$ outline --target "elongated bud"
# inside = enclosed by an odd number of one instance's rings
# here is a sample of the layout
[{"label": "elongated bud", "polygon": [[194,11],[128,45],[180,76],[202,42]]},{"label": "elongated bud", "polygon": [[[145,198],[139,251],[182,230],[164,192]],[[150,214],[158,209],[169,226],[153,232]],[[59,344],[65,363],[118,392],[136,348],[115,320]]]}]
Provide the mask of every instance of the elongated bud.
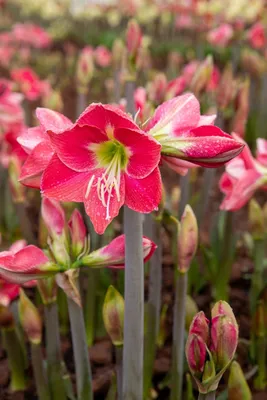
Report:
[{"label": "elongated bud", "polygon": [[25,186],[24,186],[20,183],[18,179],[19,179],[21,172],[21,165],[19,159],[16,157],[12,157],[9,163],[8,171],[9,173],[8,178],[11,191],[12,198],[15,203],[21,203],[25,201]]},{"label": "elongated bud", "polygon": [[266,63],[264,58],[256,51],[249,49],[244,49],[241,54],[241,59],[243,68],[247,71],[253,76],[257,77],[261,77],[264,72],[266,69]]},{"label": "elongated bud", "polygon": [[128,23],[127,27],[126,36],[126,44],[128,53],[130,58],[132,59],[136,57],[139,48],[141,44],[142,38],[142,33],[140,27],[138,23],[135,19],[131,19]]},{"label": "elongated bud", "polygon": [[30,300],[22,289],[20,289],[19,312],[20,321],[23,328],[30,342],[34,344],[40,344],[42,337],[42,321],[38,310],[35,306]]},{"label": "elongated bud", "polygon": [[249,387],[242,370],[238,362],[236,361],[231,362],[230,371],[228,382],[228,396],[229,400],[250,400],[252,399],[252,395]]},{"label": "elongated bud", "polygon": [[123,337],[124,315],[124,300],[120,293],[111,285],[109,287],[104,300],[103,311],[103,317],[104,323],[106,330],[115,346],[121,346],[123,343]]},{"label": "elongated bud", "polygon": [[186,323],[185,321],[186,330],[189,330],[191,324],[194,318],[198,311],[197,305],[196,303],[191,296],[187,295],[186,300]]},{"label": "elongated bud", "polygon": [[81,92],[86,93],[88,89],[88,85],[91,80],[93,76],[94,70],[93,54],[93,50],[92,48],[88,46],[83,49],[80,54],[78,59],[76,73],[77,82],[78,86],[78,90]]},{"label": "elongated bud", "polygon": [[213,357],[216,367],[216,372],[227,366],[232,360],[234,356],[236,349],[238,341],[238,329],[237,324],[234,323],[232,319],[225,315],[218,315],[212,319],[211,328],[211,346],[210,346]]},{"label": "elongated bud", "polygon": [[205,89],[211,78],[213,69],[213,60],[212,56],[207,56],[205,60],[200,64],[193,78],[191,83],[190,88],[195,94],[198,94]]},{"label": "elongated bud", "polygon": [[266,229],[265,228],[265,222],[264,218],[263,211],[259,204],[255,199],[251,199],[249,203],[249,219],[250,229],[253,239],[262,239],[264,238]]},{"label": "elongated bud", "polygon": [[86,233],[86,228],[82,217],[80,213],[77,209],[75,209],[72,214],[70,219],[68,223],[71,237],[71,247],[73,256],[76,258],[80,255],[84,248],[86,244],[86,240],[87,236]]},{"label": "elongated bud", "polygon": [[189,334],[194,334],[200,336],[205,343],[208,344],[209,338],[209,321],[206,317],[203,311],[200,311],[200,312],[196,314],[191,323],[189,330]]},{"label": "elongated bud", "polygon": [[178,265],[179,271],[183,273],[187,272],[190,266],[192,260],[196,252],[198,243],[198,230],[197,221],[194,213],[191,207],[187,205],[182,216],[181,221],[178,237]]},{"label": "elongated bud", "polygon": [[211,315],[213,319],[214,318],[220,315],[224,315],[232,319],[233,323],[237,325],[238,327],[235,316],[231,307],[226,301],[221,300],[217,302],[216,302],[211,311]]},{"label": "elongated bud", "polygon": [[41,214],[49,233],[49,234],[52,238],[56,238],[63,235],[65,226],[65,214],[63,209],[57,201],[50,199],[44,197],[42,200],[41,210]]},{"label": "elongated bud", "polygon": [[153,102],[156,105],[160,104],[164,99],[165,97],[167,86],[167,78],[165,74],[163,73],[159,73],[155,76],[154,80],[147,85],[147,91],[149,100]]},{"label": "elongated bud", "polygon": [[249,97],[250,81],[248,77],[241,85],[239,88],[237,95],[236,102],[236,110],[232,128],[232,131],[238,133],[243,138],[245,134],[245,130],[248,117],[249,109]]},{"label": "elongated bud", "polygon": [[206,344],[201,337],[195,334],[189,334],[186,345],[186,356],[189,367],[193,375],[199,376],[203,373],[204,369],[207,351],[206,348]]},{"label": "elongated bud", "polygon": [[112,50],[112,61],[114,69],[120,69],[122,66],[125,53],[125,47],[123,42],[121,39],[117,38],[113,43]]}]

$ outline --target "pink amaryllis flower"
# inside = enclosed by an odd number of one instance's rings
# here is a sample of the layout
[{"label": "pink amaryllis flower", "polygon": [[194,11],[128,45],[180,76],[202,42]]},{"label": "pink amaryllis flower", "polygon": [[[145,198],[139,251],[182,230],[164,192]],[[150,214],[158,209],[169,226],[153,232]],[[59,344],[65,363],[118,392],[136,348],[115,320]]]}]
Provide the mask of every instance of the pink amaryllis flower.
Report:
[{"label": "pink amaryllis flower", "polygon": [[21,104],[23,97],[21,94],[12,92],[12,82],[5,79],[0,79],[0,131],[5,132],[19,128],[23,125],[24,117],[24,113]]},{"label": "pink amaryllis flower", "polygon": [[236,156],[241,152],[244,145],[217,127],[212,125],[215,119],[216,115],[200,115],[200,105],[194,94],[188,93],[167,101],[157,108],[154,115],[146,127],[146,131],[158,141],[162,146],[162,161],[177,172],[182,174],[186,174],[188,168],[194,164],[206,167],[217,167],[224,164],[228,161]]},{"label": "pink amaryllis flower", "polygon": [[51,160],[54,154],[54,150],[50,141],[50,138],[46,131],[45,127],[54,131],[52,132],[59,133],[73,126],[72,122],[65,116],[55,111],[38,108],[36,114],[41,126],[25,129],[21,136],[19,136],[17,140],[24,150],[28,153],[28,157],[22,168],[20,180],[24,185],[36,188],[40,188],[40,180],[43,172]]},{"label": "pink amaryllis flower", "polygon": [[33,101],[37,99],[46,93],[48,89],[48,82],[40,80],[39,78],[31,68],[22,68],[18,69],[11,70],[11,76],[14,81],[19,85],[22,92],[28,100]]},{"label": "pink amaryllis flower", "polygon": [[49,47],[52,41],[50,35],[41,27],[35,24],[29,23],[18,23],[13,26],[12,33],[15,40],[20,43],[25,45],[29,45],[35,48],[39,48],[40,49]]},{"label": "pink amaryllis flower", "polygon": [[[258,189],[267,190],[267,162],[266,164],[267,156],[266,146],[267,141],[263,139],[258,139],[257,143],[258,151],[257,159],[253,157],[248,146],[245,145],[244,149],[239,156],[229,162],[226,166],[225,172],[222,176],[219,185],[221,191],[226,195],[220,207],[221,209],[232,211],[242,208],[251,198]],[[232,135],[242,143],[246,143],[236,135]]]},{"label": "pink amaryllis flower", "polygon": [[14,243],[9,250],[0,252],[0,276],[5,279],[13,283],[20,284],[42,277],[46,277],[59,272],[60,268],[49,261],[48,257],[40,249],[33,245],[26,246],[25,240],[21,240]]},{"label": "pink amaryllis flower", "polygon": [[110,65],[112,56],[110,51],[104,46],[99,46],[95,49],[94,53],[95,63],[101,67],[107,67]]},{"label": "pink amaryllis flower", "polygon": [[[62,119],[54,118],[54,123],[50,110],[38,109],[38,117],[46,131],[45,135],[49,136],[54,154],[49,162],[42,176],[41,187],[42,194],[47,197],[63,201],[77,201],[84,202],[86,210],[94,225],[96,232],[100,234],[104,232],[105,228],[118,213],[121,206],[125,204],[132,209],[144,213],[151,212],[157,208],[161,198],[161,180],[158,167],[161,147],[157,141],[142,131],[132,120],[129,116],[117,108],[112,106],[99,104],[91,104],[71,127],[67,121],[62,130]],[[42,153],[35,146],[36,166],[36,176],[41,173]],[[22,182],[30,176],[34,176],[34,166],[32,163],[29,175],[22,175]]]},{"label": "pink amaryllis flower", "polygon": [[251,27],[247,33],[247,37],[250,44],[253,48],[258,49],[262,49],[266,44],[266,38],[264,25],[260,22],[257,22]]},{"label": "pink amaryllis flower", "polygon": [[208,32],[207,37],[208,42],[212,44],[212,45],[216,45],[220,47],[226,47],[232,38],[234,34],[234,31],[231,25],[225,23],[214,29]]}]

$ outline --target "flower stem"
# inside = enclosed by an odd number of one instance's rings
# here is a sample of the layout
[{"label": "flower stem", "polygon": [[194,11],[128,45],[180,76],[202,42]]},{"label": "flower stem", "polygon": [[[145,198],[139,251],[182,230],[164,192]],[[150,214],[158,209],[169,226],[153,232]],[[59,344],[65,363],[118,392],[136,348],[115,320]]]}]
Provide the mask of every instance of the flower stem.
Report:
[{"label": "flower stem", "polygon": [[254,270],[251,284],[250,301],[252,314],[254,314],[259,296],[264,284],[263,273],[264,267],[264,263],[263,263],[265,256],[265,241],[262,239],[256,239],[254,242]]},{"label": "flower stem", "polygon": [[179,203],[179,218],[181,217],[187,203],[188,204],[189,203],[190,193],[190,169],[187,174],[185,176],[181,176],[180,178],[180,182],[181,196]]},{"label": "flower stem", "polygon": [[117,394],[117,398],[118,400],[122,400],[123,399],[122,392],[123,371],[122,366],[123,348],[124,347],[118,346],[116,346],[116,368]]},{"label": "flower stem", "polygon": [[184,362],[185,328],[186,307],[186,303],[187,285],[188,275],[185,271],[185,273],[178,272],[176,283],[175,303],[174,312],[173,339],[173,346],[172,353],[173,357],[172,366],[172,383],[171,400],[181,400],[183,399],[182,395],[183,379]]},{"label": "flower stem", "polygon": [[85,322],[84,324],[83,312],[82,308],[75,303],[72,299],[68,298],[68,305],[70,321],[72,340],[74,356],[76,377],[77,390],[78,394],[78,400],[93,400],[92,381],[91,367],[90,365],[87,345],[86,341]]},{"label": "flower stem", "polygon": [[77,97],[77,107],[76,111],[77,119],[81,113],[85,110],[87,102],[86,94],[81,92],[78,92]]},{"label": "flower stem", "polygon": [[41,400],[50,400],[50,396],[48,387],[47,382],[47,377],[45,376],[45,372],[43,364],[43,360],[42,351],[40,344],[37,344],[31,343],[31,358],[32,362],[35,381],[38,397]]},{"label": "flower stem", "polygon": [[59,399],[66,400],[66,396],[64,386],[62,374],[61,359],[60,340],[57,302],[52,302],[54,303],[46,304],[44,308],[46,336],[46,343],[47,365],[47,371],[50,389],[52,395],[52,399],[55,400]]},{"label": "flower stem", "polygon": [[144,399],[148,398],[151,385],[153,370],[156,348],[156,344],[159,328],[161,301],[162,264],[162,245],[160,235],[160,225],[151,215],[147,215],[145,219],[144,230],[144,234],[152,239],[158,246],[149,263],[149,296],[148,301],[146,304],[146,331],[144,341]]},{"label": "flower stem", "polygon": [[27,386],[26,378],[25,373],[25,368],[24,355],[22,351],[21,346],[15,328],[8,328],[6,329],[2,329],[2,331],[4,342],[4,346],[7,352],[9,366],[11,374],[11,381],[10,386],[12,391],[18,391],[25,390]]},{"label": "flower stem", "polygon": [[199,395],[198,400],[215,400],[216,396],[216,392],[214,391],[212,392],[210,392],[206,394],[203,394],[199,393]]},{"label": "flower stem", "polygon": [[[125,307],[124,330],[123,367],[123,400],[140,400],[143,396],[143,344],[144,322],[144,272],[142,244],[142,228],[143,216],[125,206],[124,211],[125,254]],[[126,90],[127,110],[133,115],[135,110],[134,103],[134,93],[135,83],[129,80],[126,84]]]},{"label": "flower stem", "polygon": [[86,334],[87,343],[88,347],[91,347],[93,343],[95,335],[96,308],[96,299],[97,283],[98,279],[99,271],[88,268],[86,272],[87,276],[87,288],[85,296],[84,313],[85,324]]}]

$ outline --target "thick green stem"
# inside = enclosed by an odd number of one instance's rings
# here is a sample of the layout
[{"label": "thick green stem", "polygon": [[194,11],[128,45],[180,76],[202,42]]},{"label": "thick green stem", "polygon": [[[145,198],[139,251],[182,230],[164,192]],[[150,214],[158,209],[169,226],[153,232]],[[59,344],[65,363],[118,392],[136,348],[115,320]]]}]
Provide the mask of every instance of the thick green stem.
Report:
[{"label": "thick green stem", "polygon": [[[142,225],[143,215],[125,207],[124,212],[125,253],[125,307],[124,330],[123,367],[123,400],[140,400],[143,396],[143,345],[144,323],[144,272],[142,242]],[[133,115],[135,110],[134,107],[134,92],[135,84],[131,81],[126,82],[126,91],[127,109]]]},{"label": "thick green stem", "polygon": [[75,303],[72,299],[68,298],[68,305],[70,321],[73,348],[75,365],[76,381],[77,386],[78,400],[93,400],[92,381],[92,376],[87,344],[86,341],[85,322],[84,324],[83,312],[82,308]]},{"label": "thick green stem", "polygon": [[250,301],[252,314],[255,312],[256,306],[258,299],[260,293],[264,285],[264,279],[263,275],[264,269],[265,247],[265,241],[262,239],[256,239],[254,242],[254,270],[252,278],[250,297]]},{"label": "thick green stem", "polygon": [[176,283],[175,303],[174,314],[173,336],[172,365],[172,381],[171,400],[182,400],[183,377],[184,367],[185,324],[186,310],[186,305],[187,283],[188,277],[187,273],[182,273],[178,272]]},{"label": "thick green stem", "polygon": [[180,183],[181,197],[179,203],[179,218],[181,217],[184,211],[186,204],[190,203],[189,202],[190,194],[190,169],[187,174],[188,175],[182,176],[180,178]]},{"label": "thick green stem", "polygon": [[60,399],[65,400],[67,399],[65,394],[63,378],[62,373],[61,358],[60,339],[59,329],[58,310],[57,303],[53,301],[53,303],[45,305],[44,309],[45,313],[46,344],[47,366],[47,372],[50,390],[52,396],[52,400],[56,400]]},{"label": "thick green stem", "polygon": [[144,234],[152,239],[158,246],[149,263],[149,296],[148,301],[146,304],[146,330],[144,341],[144,399],[148,398],[151,385],[156,348],[156,342],[158,337],[160,316],[161,302],[162,269],[162,246],[160,234],[160,225],[151,215],[147,215],[145,220],[144,229]]},{"label": "thick green stem", "polygon": [[46,378],[43,362],[42,349],[40,344],[37,344],[31,343],[31,357],[32,363],[35,382],[37,391],[38,397],[39,400],[50,400],[50,395],[48,387],[47,376]]},{"label": "thick green stem", "polygon": [[265,335],[256,339],[256,354],[258,366],[258,372],[256,377],[254,380],[254,385],[255,389],[260,390],[265,390],[266,386],[267,371],[266,362],[266,352],[267,348],[266,343],[266,339]]},{"label": "thick green stem", "polygon": [[117,394],[117,400],[122,400],[123,398],[122,391],[123,373],[122,363],[123,353],[123,347],[119,346],[116,346],[116,368]]},{"label": "thick green stem", "polygon": [[85,296],[84,311],[85,326],[86,332],[87,346],[91,347],[93,343],[95,335],[96,310],[96,299],[97,285],[99,272],[100,271],[88,268],[86,271],[88,281],[87,284],[87,288]]},{"label": "thick green stem", "polygon": [[203,394],[199,393],[199,395],[198,400],[215,400],[216,396],[216,392],[214,391],[206,394]]},{"label": "thick green stem", "polygon": [[2,332],[4,341],[4,345],[7,352],[9,368],[11,373],[11,382],[10,386],[12,391],[18,391],[25,390],[27,386],[26,378],[25,373],[25,368],[24,355],[22,351],[20,343],[15,328],[9,328],[7,329],[3,329]]},{"label": "thick green stem", "polygon": [[78,91],[77,100],[77,107],[76,111],[77,119],[81,113],[85,110],[87,103],[87,98],[85,93],[79,92]]}]

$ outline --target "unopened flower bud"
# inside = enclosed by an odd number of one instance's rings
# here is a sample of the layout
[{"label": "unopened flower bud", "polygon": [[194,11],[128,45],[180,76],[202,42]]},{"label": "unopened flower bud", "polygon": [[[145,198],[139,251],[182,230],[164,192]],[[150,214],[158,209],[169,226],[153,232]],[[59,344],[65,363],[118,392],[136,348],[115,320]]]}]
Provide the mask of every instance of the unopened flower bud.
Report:
[{"label": "unopened flower bud", "polygon": [[189,267],[197,249],[198,241],[198,230],[197,221],[194,213],[191,207],[187,205],[182,216],[181,221],[178,237],[178,267],[180,272],[184,273],[188,271]]},{"label": "unopened flower bud", "polygon": [[263,211],[259,204],[255,199],[251,199],[249,203],[249,219],[250,229],[253,239],[263,239],[265,235],[265,231],[266,231],[265,227]]},{"label": "unopened flower bud", "polygon": [[213,61],[212,56],[207,56],[205,60],[201,63],[197,69],[195,74],[191,82],[190,89],[196,94],[198,94],[204,90],[210,81],[212,75],[213,67]]},{"label": "unopened flower bud", "polygon": [[19,312],[20,321],[23,328],[30,342],[34,344],[40,344],[42,337],[42,321],[38,310],[35,306],[30,300],[22,289],[20,289]]},{"label": "unopened flower bud", "polygon": [[225,301],[221,300],[217,302],[216,302],[211,311],[211,317],[214,318],[220,315],[224,315],[232,319],[233,323],[237,325],[236,319],[232,309],[231,306]]},{"label": "unopened flower bud", "polygon": [[249,95],[250,83],[249,79],[246,79],[240,86],[238,90],[236,101],[236,110],[232,128],[232,131],[238,133],[243,138],[245,134],[245,130],[248,117],[249,109]]},{"label": "unopened flower bud", "polygon": [[252,395],[249,387],[245,377],[241,368],[238,362],[236,361],[231,362],[230,371],[228,382],[228,396],[229,400],[250,400],[252,399]]},{"label": "unopened flower bud", "polygon": [[195,334],[201,337],[206,344],[208,344],[209,338],[209,321],[206,317],[203,311],[201,311],[196,314],[191,323],[189,330],[189,334]]},{"label": "unopened flower bud", "polygon": [[218,86],[217,93],[217,102],[219,106],[222,110],[226,109],[232,101],[234,99],[236,91],[236,82],[234,81],[232,64],[228,64],[225,68],[222,74],[220,82]]},{"label": "unopened flower bud", "polygon": [[130,58],[133,59],[136,57],[137,53],[142,41],[142,34],[141,29],[138,23],[135,19],[131,19],[128,23],[127,27],[126,36],[126,44],[128,53]]},{"label": "unopened flower bud", "polygon": [[199,376],[203,373],[204,369],[207,351],[206,348],[206,344],[201,337],[195,334],[189,334],[186,345],[186,356],[189,367],[193,375]]},{"label": "unopened flower bud", "polygon": [[78,59],[76,73],[77,82],[79,91],[86,93],[88,89],[88,85],[91,80],[93,76],[94,71],[94,67],[93,56],[94,58],[93,50],[91,47],[87,46],[81,52]]},{"label": "unopened flower bud", "polygon": [[250,49],[244,49],[241,54],[242,65],[245,70],[255,77],[261,77],[264,72],[266,69],[266,62],[264,58],[256,51],[254,51]]},{"label": "unopened flower bud", "polygon": [[114,68],[115,69],[117,70],[121,68],[122,66],[125,53],[125,47],[123,42],[121,39],[117,38],[114,42],[112,48],[112,61]]},{"label": "unopened flower bud", "polygon": [[147,92],[149,100],[155,104],[156,105],[160,104],[164,99],[165,97],[167,86],[167,78],[165,74],[163,73],[159,73],[155,76],[154,80],[147,85]]},{"label": "unopened flower bud", "polygon": [[120,347],[123,343],[123,337],[124,315],[124,300],[120,293],[111,285],[109,287],[104,300],[103,309],[103,318],[105,327],[111,339],[113,344]]},{"label": "unopened flower bud", "polygon": [[61,236],[64,234],[65,222],[65,214],[63,209],[57,201],[50,199],[44,197],[42,200],[41,210],[41,214],[49,233],[49,234],[52,238],[56,238]]},{"label": "unopened flower bud", "polygon": [[211,328],[211,350],[216,367],[216,371],[219,371],[228,365],[232,360],[234,356],[236,349],[238,341],[238,329],[237,324],[234,323],[232,319],[225,315],[219,315],[213,318],[212,317]]},{"label": "unopened flower bud", "polygon": [[18,158],[16,157],[12,157],[9,163],[8,171],[9,173],[8,177],[12,198],[15,204],[16,203],[21,203],[25,201],[25,188],[19,181],[19,177],[21,173],[21,164]]},{"label": "unopened flower bud", "polygon": [[71,247],[73,256],[76,258],[80,255],[84,248],[86,243],[86,228],[82,217],[80,213],[77,209],[75,209],[72,214],[70,219],[68,223],[71,237]]}]

